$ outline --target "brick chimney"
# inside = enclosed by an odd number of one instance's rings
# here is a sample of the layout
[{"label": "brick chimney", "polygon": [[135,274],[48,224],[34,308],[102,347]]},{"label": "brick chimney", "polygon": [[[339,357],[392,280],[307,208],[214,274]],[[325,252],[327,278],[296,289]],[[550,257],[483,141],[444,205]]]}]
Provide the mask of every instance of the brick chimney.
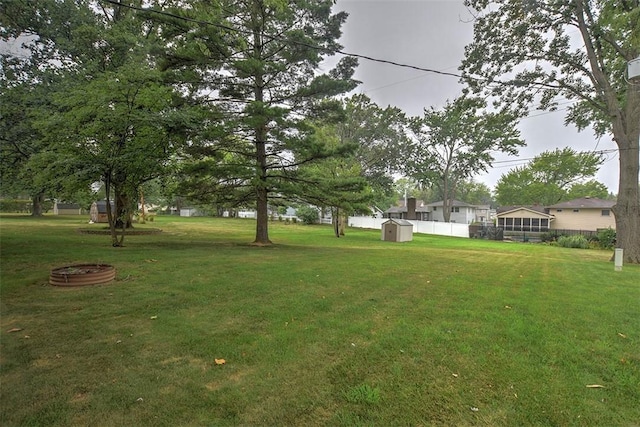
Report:
[{"label": "brick chimney", "polygon": [[406,219],[411,220],[415,220],[417,219],[416,212],[416,198],[408,198],[407,201],[407,214]]}]

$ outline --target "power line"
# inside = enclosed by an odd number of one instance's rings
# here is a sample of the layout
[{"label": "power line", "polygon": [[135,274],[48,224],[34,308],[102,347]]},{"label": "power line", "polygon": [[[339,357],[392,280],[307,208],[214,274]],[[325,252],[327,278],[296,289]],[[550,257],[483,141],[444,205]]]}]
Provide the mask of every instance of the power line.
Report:
[{"label": "power line", "polygon": [[[355,58],[357,58],[404,68],[412,69],[429,73],[460,78],[464,77],[460,74],[452,73],[398,62],[384,59],[376,58],[366,55],[348,52],[341,50],[334,50],[325,48],[294,40],[286,40],[281,37],[264,34],[268,39],[282,41],[313,49]],[[229,31],[248,35],[252,35],[252,32],[213,22],[191,18],[164,11],[120,3],[115,0],[99,0],[113,5],[130,9],[145,13],[152,13],[201,25],[207,25]],[[478,81],[491,82],[505,84],[504,82],[494,81],[467,76]]]}]

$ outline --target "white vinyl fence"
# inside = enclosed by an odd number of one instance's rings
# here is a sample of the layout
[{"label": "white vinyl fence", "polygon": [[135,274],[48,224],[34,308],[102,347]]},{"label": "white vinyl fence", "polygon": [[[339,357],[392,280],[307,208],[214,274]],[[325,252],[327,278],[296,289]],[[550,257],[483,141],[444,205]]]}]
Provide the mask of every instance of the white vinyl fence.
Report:
[{"label": "white vinyl fence", "polygon": [[[469,226],[466,224],[452,223],[425,221],[409,220],[413,225],[413,233],[430,234],[448,236],[469,238]],[[382,223],[388,221],[388,218],[356,217],[348,217],[348,224],[350,227],[382,230]]]}]

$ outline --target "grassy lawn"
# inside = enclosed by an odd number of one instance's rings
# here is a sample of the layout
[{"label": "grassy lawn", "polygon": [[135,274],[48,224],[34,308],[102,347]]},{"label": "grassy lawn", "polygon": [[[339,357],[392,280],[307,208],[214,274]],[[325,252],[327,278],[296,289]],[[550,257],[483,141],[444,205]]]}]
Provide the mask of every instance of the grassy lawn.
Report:
[{"label": "grassy lawn", "polygon": [[[381,242],[379,231],[349,229],[345,238],[335,239],[330,228],[274,223],[269,231],[274,247],[251,247],[255,224],[250,220],[159,217],[154,223],[137,226],[163,228],[161,234],[126,237],[124,248],[110,248],[108,236],[79,234],[76,229],[87,226],[85,218],[3,216],[0,220],[1,256],[0,425],[46,426],[393,426],[470,425],[637,426],[640,412],[640,266],[627,265],[615,273],[609,252],[417,235],[408,243]],[[117,280],[113,284],[70,289],[47,286],[50,268],[84,262],[107,263],[117,267]]]}]

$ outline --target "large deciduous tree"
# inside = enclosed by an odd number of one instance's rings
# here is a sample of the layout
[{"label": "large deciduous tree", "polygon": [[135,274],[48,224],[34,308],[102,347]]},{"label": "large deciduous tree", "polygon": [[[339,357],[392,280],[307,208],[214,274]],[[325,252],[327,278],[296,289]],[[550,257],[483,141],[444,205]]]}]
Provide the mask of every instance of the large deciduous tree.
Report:
[{"label": "large deciduous tree", "polygon": [[[574,198],[590,196],[595,197],[602,196],[602,190],[603,184],[598,185],[588,180],[596,174],[603,160],[600,156],[593,153],[585,152],[580,153],[570,148],[544,152],[534,158],[528,165],[517,167],[502,175],[496,185],[496,200],[501,206],[514,205],[551,205]],[[590,190],[598,190],[596,194],[588,194]],[[604,193],[606,197],[607,192],[605,187]]]},{"label": "large deciduous tree", "polygon": [[443,208],[445,221],[449,223],[451,203],[456,193],[457,183],[468,179],[482,171],[487,171],[494,159],[492,154],[497,151],[512,154],[517,154],[517,148],[523,144],[516,126],[516,119],[512,114],[505,112],[485,112],[486,103],[481,99],[461,97],[447,103],[441,111],[434,108],[426,109],[423,117],[414,118],[410,125],[413,136],[413,142],[409,144],[407,151],[406,173],[421,183],[427,185],[436,186],[441,189],[444,203]]},{"label": "large deciduous tree", "polygon": [[29,82],[18,82],[13,85],[9,85],[4,82],[0,91],[0,156],[2,160],[0,164],[0,193],[4,197],[14,194],[30,194],[32,201],[32,216],[42,216],[42,201],[51,188],[50,183],[45,180],[38,179],[38,174],[34,172],[34,158],[46,148],[45,138],[35,125],[40,107],[47,104],[46,95],[42,90],[42,85]]},{"label": "large deciduous tree", "polygon": [[[177,111],[174,102],[180,98],[156,68],[153,53],[159,50],[155,23],[137,14],[129,7],[140,3],[135,1],[115,4],[65,0],[44,0],[40,2],[11,2],[3,17],[8,24],[4,35],[27,40],[27,61],[13,60],[14,79],[26,75],[30,69],[26,65],[35,64],[35,69],[47,71],[56,76],[55,85],[47,86],[50,112],[38,122],[39,132],[48,139],[48,150],[40,155],[41,165],[48,165],[46,174],[66,183],[86,188],[93,182],[103,180],[107,200],[113,194],[115,198],[115,212],[111,212],[111,204],[107,203],[113,246],[121,246],[125,233],[116,234],[116,225],[124,228],[130,225],[132,214],[136,207],[138,189],[141,184],[159,175],[179,140],[184,136],[185,110]],[[37,79],[33,84],[42,85]]]},{"label": "large deciduous tree", "polygon": [[524,115],[534,103],[541,109],[553,110],[564,100],[575,101],[568,109],[565,122],[574,124],[581,130],[591,126],[597,135],[611,134],[618,147],[620,170],[617,202],[613,209],[616,218],[617,246],[624,249],[624,257],[627,262],[640,263],[640,196],[639,192],[640,84],[629,80],[626,75],[627,63],[640,55],[640,2],[636,0],[575,0],[559,1],[537,0],[466,0],[466,5],[476,11],[473,42],[467,46],[462,68],[465,80],[473,91],[495,96],[500,104],[514,108]]},{"label": "large deciduous tree", "polygon": [[[357,145],[340,140],[336,132],[336,127],[328,125],[320,128],[315,132],[318,137],[323,139],[328,146],[336,149],[342,146],[347,149],[342,156],[334,156],[301,166],[296,184],[299,188],[300,197],[305,201],[321,208],[327,208],[331,209],[333,227],[336,237],[345,236],[345,226],[348,215],[368,212],[373,198],[372,186],[364,173],[360,162],[354,152],[358,149]],[[348,152],[349,147],[354,151]]]},{"label": "large deciduous tree", "polygon": [[396,107],[389,106],[382,108],[365,95],[357,94],[344,101],[346,119],[336,126],[336,131],[342,143],[350,143],[355,144],[354,158],[360,165],[360,174],[366,179],[373,191],[375,203],[384,209],[394,197],[394,184],[393,175],[399,173],[403,162],[402,149],[406,144],[406,130],[407,120],[405,114]]},{"label": "large deciduous tree", "polygon": [[[177,42],[177,47],[167,58],[167,67],[177,70],[189,70],[193,78],[190,86],[200,102],[211,105],[212,119],[206,124],[212,131],[194,142],[193,151],[196,161],[189,166],[191,171],[198,171],[190,196],[203,195],[201,189],[208,188],[225,197],[231,197],[239,203],[254,203],[257,213],[255,245],[271,244],[268,233],[268,208],[270,199],[288,197],[297,187],[293,184],[299,166],[332,154],[321,139],[314,136],[315,128],[308,120],[325,120],[341,106],[330,98],[355,88],[355,83],[351,78],[357,61],[351,58],[343,58],[334,69],[325,74],[319,72],[320,63],[327,56],[334,54],[341,47],[337,42],[347,13],[332,14],[332,0],[247,0],[242,2],[223,0],[214,5],[209,2],[193,2],[191,9],[174,9],[175,14],[211,21],[206,24],[202,22],[192,29],[186,25]],[[195,35],[197,43],[179,45]]]}]

